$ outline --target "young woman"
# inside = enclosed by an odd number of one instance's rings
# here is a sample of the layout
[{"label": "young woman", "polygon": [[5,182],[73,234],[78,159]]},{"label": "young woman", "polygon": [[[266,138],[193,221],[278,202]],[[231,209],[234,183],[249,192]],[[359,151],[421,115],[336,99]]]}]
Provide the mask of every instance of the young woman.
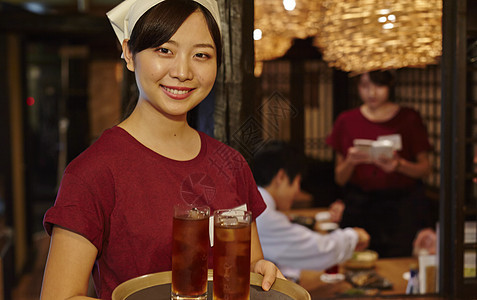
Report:
[{"label": "young woman", "polygon": [[[120,124],[105,131],[99,139],[71,163],[65,171],[55,205],[45,213],[44,225],[51,238],[50,250],[44,276],[41,299],[80,299],[86,297],[89,277],[92,272],[98,298],[108,299],[117,285],[129,279],[149,273],[171,270],[172,221],[174,203],[207,204],[211,209],[232,208],[245,204],[256,218],[266,207],[257,189],[247,163],[237,151],[191,128],[187,122],[187,113],[207,96],[213,86],[221,56],[221,43],[218,10],[215,0],[127,0],[108,14],[123,48],[123,55],[128,69],[134,72],[139,91],[139,98],[133,112]],[[274,264],[264,260],[254,221],[252,228],[251,270],[265,275],[262,286],[267,291],[277,277],[284,278]]]},{"label": "young woman", "polygon": [[[338,185],[345,187],[344,198],[345,209],[343,213],[341,224],[344,227],[355,226],[364,228],[371,235],[370,248],[377,251],[381,257],[398,256],[410,256],[412,252],[412,241],[418,230],[430,225],[429,219],[422,216],[429,214],[425,199],[421,179],[428,175],[431,168],[428,156],[431,147],[428,140],[427,131],[418,112],[410,108],[402,107],[391,101],[395,80],[392,71],[375,71],[360,75],[357,79],[359,95],[363,103],[360,107],[346,111],[339,115],[329,136],[326,141],[336,152],[335,180]],[[353,145],[356,139],[366,139],[370,140],[387,139],[393,142],[395,150],[391,157],[381,156],[373,159],[369,153]]]}]

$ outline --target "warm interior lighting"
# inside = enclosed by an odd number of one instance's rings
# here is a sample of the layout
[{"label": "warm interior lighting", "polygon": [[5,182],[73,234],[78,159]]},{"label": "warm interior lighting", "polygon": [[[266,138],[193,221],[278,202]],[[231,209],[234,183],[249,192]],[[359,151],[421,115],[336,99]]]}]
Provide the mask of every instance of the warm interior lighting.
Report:
[{"label": "warm interior lighting", "polygon": [[285,9],[285,10],[290,11],[294,10],[296,6],[296,4],[295,0],[283,0],[283,5]]},{"label": "warm interior lighting", "polygon": [[255,0],[255,28],[261,29],[261,38],[257,38],[258,34],[254,32],[256,65],[255,74],[260,75],[263,61],[275,59],[284,55],[292,44],[293,38],[304,39],[311,36],[316,38],[314,44],[320,48],[323,54],[323,58],[331,66],[350,72],[358,73],[378,69],[400,68],[410,66],[421,66],[437,63],[441,55],[442,34],[441,30],[442,0],[349,0],[345,1],[327,0]]},{"label": "warm interior lighting", "polygon": [[441,19],[442,15],[442,0],[352,0],[344,1],[322,0],[322,16],[319,23],[320,31],[315,38],[315,45],[319,47],[323,54],[323,58],[329,65],[348,72],[359,73],[379,69],[395,69],[405,67],[418,67],[437,63],[441,55],[442,45]]},{"label": "warm interior lighting", "polygon": [[262,31],[259,29],[255,29],[253,33],[253,37],[255,41],[257,41],[261,39],[262,37]]},{"label": "warm interior lighting", "polygon": [[[298,38],[303,39],[317,34],[318,30],[318,21],[320,13],[320,1],[314,0],[286,0],[282,1],[276,0],[272,1],[268,0],[255,0],[255,29],[260,28],[262,32],[262,39],[254,41],[255,51],[255,76],[261,75],[261,67],[263,61],[275,59],[284,55],[291,46],[293,39]],[[294,10],[288,10],[285,8],[292,4],[294,5]]]}]

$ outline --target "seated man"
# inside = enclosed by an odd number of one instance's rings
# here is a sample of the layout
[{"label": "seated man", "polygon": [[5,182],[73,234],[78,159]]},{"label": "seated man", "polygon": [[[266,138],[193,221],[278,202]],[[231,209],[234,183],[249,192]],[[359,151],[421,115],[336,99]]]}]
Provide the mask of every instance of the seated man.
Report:
[{"label": "seated man", "polygon": [[369,236],[365,230],[360,228],[352,228],[338,229],[328,234],[320,234],[301,225],[292,223],[286,215],[280,211],[289,210],[296,195],[300,190],[300,183],[303,163],[300,157],[290,146],[283,142],[271,142],[254,155],[251,165],[254,178],[261,194],[267,205],[266,209],[257,219],[257,227],[265,259],[270,260],[277,264],[284,274],[291,279],[297,279],[300,269],[323,270],[349,259],[355,251],[365,250],[369,243]]}]

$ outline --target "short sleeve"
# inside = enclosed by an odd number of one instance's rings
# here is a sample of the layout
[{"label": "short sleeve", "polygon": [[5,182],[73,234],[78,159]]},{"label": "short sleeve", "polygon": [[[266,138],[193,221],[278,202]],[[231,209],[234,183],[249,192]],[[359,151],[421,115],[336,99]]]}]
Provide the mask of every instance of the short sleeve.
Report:
[{"label": "short sleeve", "polygon": [[414,114],[412,115],[412,119],[409,123],[414,125],[410,129],[409,135],[411,138],[411,142],[410,144],[412,148],[413,155],[417,155],[418,153],[431,151],[432,147],[429,141],[428,132],[426,127],[420,115],[417,111],[414,111]]},{"label": "short sleeve", "polygon": [[246,185],[248,192],[249,205],[249,209],[252,213],[252,219],[254,220],[266,209],[266,205],[258,189],[248,164],[244,168]]},{"label": "short sleeve", "polygon": [[114,199],[113,187],[110,176],[105,177],[95,168],[82,173],[76,174],[67,168],[63,177],[54,206],[48,210],[45,214],[43,222],[45,230],[51,235],[53,224],[72,231],[83,236],[87,239],[101,252],[103,240],[108,231],[108,229],[105,224],[110,224],[107,220],[108,212],[108,203]]}]

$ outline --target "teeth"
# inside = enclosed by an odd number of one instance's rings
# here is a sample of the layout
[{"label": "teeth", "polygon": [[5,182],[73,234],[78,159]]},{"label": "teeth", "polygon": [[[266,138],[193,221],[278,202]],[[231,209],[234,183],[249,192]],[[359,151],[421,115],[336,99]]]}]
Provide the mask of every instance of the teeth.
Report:
[{"label": "teeth", "polygon": [[188,90],[179,90],[173,89],[166,87],[163,88],[170,93],[174,94],[181,95],[188,93]]}]

